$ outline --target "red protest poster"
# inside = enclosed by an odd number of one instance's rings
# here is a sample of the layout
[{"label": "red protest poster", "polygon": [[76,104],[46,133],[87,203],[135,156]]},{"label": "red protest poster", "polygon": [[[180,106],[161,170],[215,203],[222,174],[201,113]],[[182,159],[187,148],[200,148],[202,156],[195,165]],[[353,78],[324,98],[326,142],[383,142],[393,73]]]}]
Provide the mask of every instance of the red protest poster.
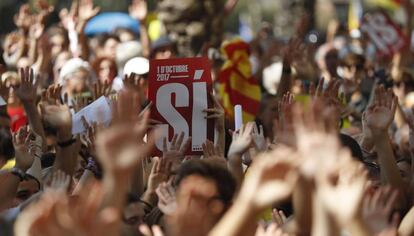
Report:
[{"label": "red protest poster", "polygon": [[[149,83],[149,99],[153,104],[151,114],[151,118],[163,122],[159,127],[162,133],[162,137],[168,137],[168,142],[171,142],[173,135],[184,132],[184,140],[191,136],[192,142],[190,147],[185,155],[198,155],[202,154],[202,144],[208,139],[213,141],[214,135],[214,121],[204,119],[206,115],[202,110],[212,107],[212,102],[208,95],[212,92],[212,84],[210,66],[208,58],[178,58],[163,60],[153,60],[150,62]],[[162,154],[163,144],[163,140],[159,139],[156,143],[155,154],[158,155]]]},{"label": "red protest poster", "polygon": [[380,56],[391,56],[396,53],[403,49],[408,42],[408,38],[404,34],[401,29],[397,26],[385,12],[377,12],[371,13],[365,15],[364,19],[361,25],[361,31],[367,34],[376,47]]}]

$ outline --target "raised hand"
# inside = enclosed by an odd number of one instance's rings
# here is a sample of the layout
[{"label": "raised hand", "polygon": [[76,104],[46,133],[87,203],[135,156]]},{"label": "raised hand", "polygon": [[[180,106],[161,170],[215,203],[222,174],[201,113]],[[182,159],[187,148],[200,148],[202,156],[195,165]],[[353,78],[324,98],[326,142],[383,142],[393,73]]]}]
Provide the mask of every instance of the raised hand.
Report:
[{"label": "raised hand", "polygon": [[285,199],[291,195],[293,190],[295,187],[298,177],[297,165],[294,161],[296,154],[291,149],[283,147],[278,147],[278,148],[266,154],[262,154],[255,159],[249,171],[249,175],[246,176],[241,188],[239,195],[240,199],[248,204],[256,212],[260,212],[268,207]]},{"label": "raised hand", "polygon": [[364,115],[364,119],[366,119],[366,125],[374,135],[385,133],[387,132],[393,121],[398,103],[397,98],[394,94],[391,89],[385,90],[384,86],[380,86],[375,89],[375,95],[373,104],[367,108]]},{"label": "raised hand", "polygon": [[314,84],[312,81],[310,86],[309,93],[313,100],[322,100],[325,104],[326,106],[330,106],[334,108],[335,109],[338,116],[341,114],[344,109],[339,99],[338,94],[341,83],[339,80],[337,80],[331,79],[328,84],[326,88],[324,88],[324,82],[325,82],[324,78],[321,78],[318,83],[316,90]]},{"label": "raised hand", "polygon": [[34,103],[36,100],[37,84],[37,80],[35,85],[34,81],[35,81],[33,69],[26,67],[25,69],[21,68],[20,71],[21,83],[19,87],[15,88],[15,92],[19,99],[24,103]]},{"label": "raised hand", "polygon": [[287,219],[286,215],[285,214],[282,210],[279,210],[275,208],[272,211],[272,216],[273,222],[277,224],[279,226],[281,226],[286,223]]},{"label": "raised hand", "polygon": [[61,101],[57,100],[56,99],[55,104],[50,104],[42,103],[40,106],[42,115],[44,120],[54,127],[61,130],[70,130],[71,132],[72,124],[72,115],[68,106],[69,105],[62,104]]},{"label": "raised hand", "polygon": [[284,94],[281,101],[279,101],[278,107],[279,111],[279,115],[274,122],[274,142],[277,144],[284,144],[290,146],[295,146],[296,142],[294,126],[293,113],[294,98],[292,94],[288,92],[287,94]]},{"label": "raised hand", "polygon": [[30,140],[28,128],[27,126],[22,126],[12,137],[13,145],[15,150],[15,154],[16,162],[15,167],[16,167],[24,171],[25,171],[31,167],[34,161],[34,156],[30,154],[30,148],[29,150]]},{"label": "raised hand", "polygon": [[71,177],[60,170],[58,170],[53,173],[49,183],[47,183],[47,189],[51,190],[67,192],[68,189],[71,181]]},{"label": "raised hand", "polygon": [[279,225],[275,223],[272,223],[266,227],[262,224],[259,224],[255,234],[255,236],[288,236],[289,234],[283,232],[283,231]]},{"label": "raised hand", "polygon": [[142,234],[144,236],[164,236],[164,234],[160,226],[156,225],[152,225],[151,228],[147,225],[143,224],[139,226],[139,230]]},{"label": "raised hand", "polygon": [[384,230],[389,226],[389,219],[397,201],[398,191],[392,190],[391,187],[381,187],[375,191],[372,195],[365,195],[363,204],[363,208],[362,215],[365,222],[368,226],[373,234],[377,235]]},{"label": "raised hand", "polygon": [[93,0],[80,0],[79,4],[78,13],[79,20],[85,22],[89,20],[93,17],[97,15],[99,13],[100,9],[99,7],[94,7],[93,2]]},{"label": "raised hand", "polygon": [[362,202],[365,191],[365,187],[367,183],[367,172],[362,164],[358,163],[352,159],[349,152],[343,151],[338,154],[338,156],[336,163],[331,163],[319,169],[323,170],[319,172],[316,178],[317,184],[317,194],[327,211],[334,216],[335,220],[342,226],[349,224],[353,219],[361,219],[361,210]]},{"label": "raised hand", "polygon": [[259,125],[259,129],[256,124],[255,124],[252,131],[252,135],[254,146],[258,152],[263,152],[267,150],[267,142],[264,136],[264,132],[263,127],[262,125]]},{"label": "raised hand", "polygon": [[121,175],[128,176],[131,172],[151,151],[154,141],[151,137],[147,144],[143,144],[143,138],[147,130],[149,115],[148,111],[140,121],[138,118],[139,108],[139,94],[134,93],[131,91],[121,91],[118,96],[118,100],[114,102],[112,119],[112,123],[109,128],[98,133],[95,144],[96,145],[97,155],[103,167],[104,171],[121,174]]},{"label": "raised hand", "polygon": [[130,5],[128,9],[129,11],[129,15],[135,19],[141,22],[142,22],[146,19],[148,11],[147,3],[146,0],[133,0],[131,5]]},{"label": "raised hand", "polygon": [[254,122],[250,122],[240,128],[240,130],[233,132],[233,135],[232,142],[229,149],[228,154],[229,158],[231,156],[240,156],[244,154],[253,143],[252,131],[255,124]]},{"label": "raised hand", "polygon": [[154,157],[153,160],[154,162],[149,176],[148,181],[147,191],[154,193],[156,192],[156,190],[161,183],[167,181],[171,170],[172,164],[171,166],[172,163],[162,158]]},{"label": "raised hand", "polygon": [[75,201],[70,200],[68,196],[65,192],[52,190],[45,192],[39,200],[28,207],[18,218],[16,222],[17,235],[41,235],[46,236],[61,235],[65,236],[74,235],[89,235],[93,236],[104,235],[116,235],[107,232],[117,232],[117,226],[120,222],[120,216],[118,210],[111,207],[100,207],[103,201],[102,187],[98,184],[87,184],[82,190]]},{"label": "raised hand", "polygon": [[110,94],[112,90],[111,84],[107,81],[106,81],[103,83],[98,80],[97,83],[94,84],[94,87],[92,97],[94,101],[101,97],[102,96],[106,96],[107,98]]},{"label": "raised hand", "polygon": [[227,162],[225,158],[224,157],[224,152],[219,146],[215,146],[214,143],[208,140],[206,140],[206,142],[202,144],[203,150],[203,158],[204,158],[210,161],[215,162],[222,165],[226,166]]},{"label": "raised hand", "polygon": [[82,122],[84,127],[85,127],[86,133],[80,137],[82,142],[86,147],[87,152],[88,156],[95,157],[96,157],[96,152],[95,143],[96,135],[98,131],[99,128],[97,123],[95,122],[94,122],[91,124],[90,125],[84,116],[82,116],[81,119]]},{"label": "raised hand", "polygon": [[29,31],[29,35],[30,39],[32,39],[39,40],[43,34],[44,32],[45,26],[39,22],[35,22],[35,23],[31,25]]},{"label": "raised hand", "polygon": [[24,4],[19,8],[19,12],[14,16],[14,22],[18,28],[20,28],[27,32],[27,31],[32,23],[33,17],[33,16],[30,10],[29,4]]},{"label": "raised hand", "polygon": [[165,137],[164,136],[163,143],[163,158],[173,162],[174,163],[173,168],[174,170],[176,166],[176,165],[180,163],[184,158],[185,153],[189,147],[191,143],[191,137],[189,137],[184,141],[184,133],[182,132],[179,136],[176,134],[174,135],[172,140],[170,144],[168,146],[167,142],[167,138]]},{"label": "raised hand", "polygon": [[137,92],[142,94],[144,91],[143,83],[141,83],[142,78],[136,74],[135,73],[131,73],[130,75],[125,74],[123,82],[126,88]]},{"label": "raised hand", "polygon": [[72,105],[75,112],[78,112],[89,104],[89,99],[86,97],[79,96],[75,96],[72,100]]},{"label": "raised hand", "polygon": [[214,119],[215,121],[215,126],[217,130],[224,130],[225,114],[224,109],[220,103],[217,99],[213,94],[210,94],[210,96],[214,103],[214,108],[211,108],[203,110],[203,112],[207,113],[206,117],[204,118],[209,119]]},{"label": "raised hand", "polygon": [[159,200],[158,203],[158,207],[164,214],[168,216],[173,214],[176,211],[177,207],[177,202],[175,194],[175,190],[171,185],[170,183],[163,182],[157,187],[156,192],[157,195]]}]

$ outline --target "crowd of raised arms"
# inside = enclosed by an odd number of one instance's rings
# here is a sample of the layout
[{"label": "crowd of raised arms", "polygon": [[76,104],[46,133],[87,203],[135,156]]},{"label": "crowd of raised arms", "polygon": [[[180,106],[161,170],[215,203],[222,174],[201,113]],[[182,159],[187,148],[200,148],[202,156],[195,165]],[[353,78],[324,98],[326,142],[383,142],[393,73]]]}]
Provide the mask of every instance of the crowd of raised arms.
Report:
[{"label": "crowd of raised arms", "polygon": [[[246,122],[238,129],[234,128],[234,119],[226,110],[217,87],[224,58],[219,50],[209,59],[212,67],[213,91],[208,98],[212,105],[204,111],[206,119],[214,122],[214,139],[205,141],[202,155],[187,155],[192,139],[181,132],[163,138],[157,127],[161,122],[151,117],[152,104],[147,98],[150,60],[181,57],[174,40],[164,35],[154,41],[150,40],[145,21],[147,17],[147,3],[143,0],[134,0],[129,8],[129,16],[142,23],[138,35],[126,29],[118,29],[113,32],[89,37],[84,34],[85,25],[101,10],[90,0],[80,0],[73,3],[71,8],[60,10],[58,23],[49,24],[48,17],[55,9],[41,0],[33,7],[23,4],[13,18],[17,29],[2,38],[2,56],[0,67],[0,104],[0,235],[37,236],[115,236],[119,235],[170,236],[207,236],[356,235],[406,236],[414,235],[414,72],[412,53],[408,47],[389,58],[376,57],[372,52],[372,44],[362,37],[352,37],[339,26],[329,27],[325,41],[316,45],[306,40],[304,30],[308,16],[303,16],[290,40],[280,41],[270,33],[270,26],[266,24],[248,45],[253,76],[261,88],[260,108],[252,121]],[[112,119],[108,123],[90,122],[81,117],[84,132],[73,135],[74,122],[72,118],[77,112],[103,96],[109,100]],[[265,69],[277,55],[283,68],[279,79],[267,84]],[[162,140],[162,154],[155,156],[153,150],[157,140]],[[405,11],[410,20],[413,6],[406,0]],[[226,10],[230,11],[237,1],[230,0]],[[406,23],[403,30],[411,31],[411,23]],[[204,51],[194,55],[208,57]]]}]

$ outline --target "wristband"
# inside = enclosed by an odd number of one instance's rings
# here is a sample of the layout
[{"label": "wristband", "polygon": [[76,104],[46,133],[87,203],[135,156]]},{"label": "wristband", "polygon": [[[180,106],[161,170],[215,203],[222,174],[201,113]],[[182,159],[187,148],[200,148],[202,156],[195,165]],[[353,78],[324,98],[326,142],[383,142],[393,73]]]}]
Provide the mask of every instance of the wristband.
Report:
[{"label": "wristband", "polygon": [[22,181],[26,180],[26,175],[24,171],[16,167],[13,167],[10,171],[10,173],[18,177],[19,177],[20,181]]},{"label": "wristband", "polygon": [[92,157],[89,157],[87,161],[88,162],[85,168],[83,168],[92,172],[96,178],[100,179],[102,176],[101,170],[97,163],[95,161]]},{"label": "wristband", "polygon": [[76,142],[76,139],[72,138],[72,139],[65,141],[61,142],[57,142],[57,145],[62,148],[70,146]]}]

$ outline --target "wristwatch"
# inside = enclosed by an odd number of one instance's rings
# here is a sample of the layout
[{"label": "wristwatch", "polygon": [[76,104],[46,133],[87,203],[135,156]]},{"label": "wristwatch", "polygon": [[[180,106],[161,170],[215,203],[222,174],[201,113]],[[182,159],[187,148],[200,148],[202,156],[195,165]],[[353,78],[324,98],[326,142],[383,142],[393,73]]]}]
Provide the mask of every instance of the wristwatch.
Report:
[{"label": "wristwatch", "polygon": [[18,177],[19,177],[20,181],[22,181],[26,179],[26,175],[24,171],[18,168],[14,167],[10,170],[10,173]]}]

